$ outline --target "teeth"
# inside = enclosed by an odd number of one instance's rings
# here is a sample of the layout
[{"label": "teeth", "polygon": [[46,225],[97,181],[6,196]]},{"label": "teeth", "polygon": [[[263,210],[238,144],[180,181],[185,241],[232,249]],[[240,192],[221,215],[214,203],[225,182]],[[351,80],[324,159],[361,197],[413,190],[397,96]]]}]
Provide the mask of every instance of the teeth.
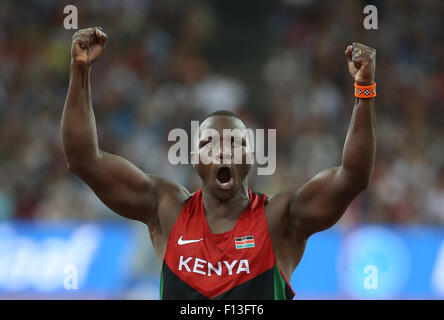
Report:
[{"label": "teeth", "polygon": [[233,180],[231,177],[230,180],[226,182],[223,182],[223,183],[218,180],[218,183],[220,187],[226,189],[230,188],[233,184]]}]

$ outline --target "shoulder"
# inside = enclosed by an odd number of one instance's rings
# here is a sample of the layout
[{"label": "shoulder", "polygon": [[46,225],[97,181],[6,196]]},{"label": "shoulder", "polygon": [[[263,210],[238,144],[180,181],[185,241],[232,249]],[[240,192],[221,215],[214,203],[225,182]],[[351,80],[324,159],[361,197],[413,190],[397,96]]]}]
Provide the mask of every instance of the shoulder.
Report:
[{"label": "shoulder", "polygon": [[158,198],[160,201],[165,200],[182,203],[191,195],[189,191],[183,186],[169,179],[154,175],[150,174],[147,174],[148,177],[154,181],[157,187]]},{"label": "shoulder", "polygon": [[282,191],[278,193],[268,197],[265,208],[265,214],[269,228],[271,234],[281,234],[285,233],[288,228],[295,229],[297,220],[297,215],[293,214],[290,215],[290,207],[294,202],[295,196],[302,185],[300,186],[296,186],[290,189]]},{"label": "shoulder", "polygon": [[273,195],[267,196],[267,199],[265,207],[265,212],[269,223],[274,222],[282,218],[288,208],[289,203],[291,196],[291,192],[286,190]]},{"label": "shoulder", "polygon": [[163,233],[169,233],[187,200],[191,197],[191,193],[184,187],[171,180],[154,175],[148,174],[149,178],[155,183],[157,196],[157,219],[156,219],[150,223],[152,227],[160,227]]}]

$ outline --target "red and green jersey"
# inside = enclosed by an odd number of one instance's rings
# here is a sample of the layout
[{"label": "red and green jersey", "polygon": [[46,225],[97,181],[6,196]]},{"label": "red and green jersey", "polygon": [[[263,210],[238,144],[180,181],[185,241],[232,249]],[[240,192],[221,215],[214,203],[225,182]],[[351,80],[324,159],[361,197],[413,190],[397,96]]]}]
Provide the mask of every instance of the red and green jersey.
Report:
[{"label": "red and green jersey", "polygon": [[223,233],[215,234],[210,231],[204,213],[201,189],[188,199],[169,236],[165,255],[162,266],[160,289],[160,299],[289,299],[293,299],[294,293],[279,268],[273,250],[265,217],[264,208],[268,196],[249,191],[250,200],[233,229]]}]

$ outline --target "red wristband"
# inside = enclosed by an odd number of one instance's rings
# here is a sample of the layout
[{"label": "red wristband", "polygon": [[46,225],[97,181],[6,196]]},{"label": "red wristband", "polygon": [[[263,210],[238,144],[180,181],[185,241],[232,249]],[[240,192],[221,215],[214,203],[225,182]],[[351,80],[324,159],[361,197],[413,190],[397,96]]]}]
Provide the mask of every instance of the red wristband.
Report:
[{"label": "red wristband", "polygon": [[361,98],[371,98],[376,97],[376,83],[371,84],[373,85],[367,86],[362,86],[358,85],[355,81],[354,86],[355,88],[354,93],[356,97]]}]

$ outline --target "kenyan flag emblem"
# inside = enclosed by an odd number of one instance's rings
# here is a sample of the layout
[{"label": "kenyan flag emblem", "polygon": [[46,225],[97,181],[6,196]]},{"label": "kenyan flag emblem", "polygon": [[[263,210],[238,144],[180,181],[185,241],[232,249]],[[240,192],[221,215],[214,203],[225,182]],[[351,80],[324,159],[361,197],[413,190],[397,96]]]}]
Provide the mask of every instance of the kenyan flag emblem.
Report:
[{"label": "kenyan flag emblem", "polygon": [[253,248],[255,247],[254,236],[249,235],[251,236],[237,237],[235,239],[235,245],[236,249]]}]

